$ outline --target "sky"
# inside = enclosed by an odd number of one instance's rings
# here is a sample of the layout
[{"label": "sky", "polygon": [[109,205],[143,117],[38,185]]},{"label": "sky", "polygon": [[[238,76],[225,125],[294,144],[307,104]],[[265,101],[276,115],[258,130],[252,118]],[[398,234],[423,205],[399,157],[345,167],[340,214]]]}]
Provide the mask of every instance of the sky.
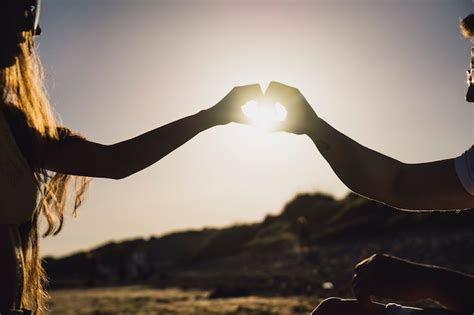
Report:
[{"label": "sky", "polygon": [[[43,0],[42,22],[43,34],[39,39],[39,48],[45,68],[48,89],[55,111],[66,126],[81,133],[93,141],[106,144],[119,142],[214,105],[236,85],[259,83],[265,88],[271,80],[276,80],[299,88],[319,115],[339,130],[364,145],[405,162],[416,163],[456,157],[474,143],[474,106],[464,101],[470,44],[459,35],[459,19],[472,11],[472,0],[341,0],[309,1],[87,0]],[[260,221],[268,214],[277,214],[297,193],[326,192],[342,199],[349,191],[337,178],[308,137],[262,131],[250,126],[232,124],[206,130],[154,165],[123,180],[93,179],[86,201],[75,220],[69,216],[63,231],[57,236],[43,240],[41,254],[58,256],[89,249],[112,240],[156,236],[175,231]]]}]

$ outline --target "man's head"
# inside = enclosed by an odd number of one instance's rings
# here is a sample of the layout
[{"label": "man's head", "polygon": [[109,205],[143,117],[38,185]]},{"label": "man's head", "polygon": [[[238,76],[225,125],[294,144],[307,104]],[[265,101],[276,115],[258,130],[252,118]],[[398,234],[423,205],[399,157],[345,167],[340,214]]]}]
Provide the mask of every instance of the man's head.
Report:
[{"label": "man's head", "polygon": [[466,101],[470,102],[474,102],[474,14],[470,14],[461,20],[460,26],[461,32],[465,38],[469,39],[472,43],[471,54],[471,59],[470,68],[467,72],[467,82],[469,86],[466,96]]},{"label": "man's head", "polygon": [[465,37],[470,40],[473,41],[474,41],[474,14],[470,14],[461,20],[460,25],[461,31],[464,36]]}]

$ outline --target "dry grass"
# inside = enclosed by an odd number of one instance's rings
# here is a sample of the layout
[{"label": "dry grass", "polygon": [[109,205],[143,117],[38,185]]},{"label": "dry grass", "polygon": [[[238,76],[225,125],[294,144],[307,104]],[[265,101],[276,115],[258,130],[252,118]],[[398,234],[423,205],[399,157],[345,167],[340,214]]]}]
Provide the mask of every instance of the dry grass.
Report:
[{"label": "dry grass", "polygon": [[52,291],[49,309],[49,314],[93,314],[97,315],[114,314],[156,314],[171,315],[175,314],[186,315],[197,314],[202,315],[206,314],[215,315],[219,314],[246,315],[268,315],[273,314],[289,315],[308,314],[319,300],[306,297],[249,297],[218,299],[207,299],[208,292],[193,290],[184,291],[179,289],[155,289],[138,286],[125,287],[82,289],[72,289]]}]

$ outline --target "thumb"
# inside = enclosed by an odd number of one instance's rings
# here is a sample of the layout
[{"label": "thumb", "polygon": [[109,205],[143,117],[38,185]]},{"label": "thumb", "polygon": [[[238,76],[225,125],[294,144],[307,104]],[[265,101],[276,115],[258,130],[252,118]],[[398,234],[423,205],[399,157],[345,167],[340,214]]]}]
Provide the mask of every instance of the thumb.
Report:
[{"label": "thumb", "polygon": [[288,129],[288,125],[284,122],[275,122],[272,128],[271,129],[272,132],[291,132]]}]

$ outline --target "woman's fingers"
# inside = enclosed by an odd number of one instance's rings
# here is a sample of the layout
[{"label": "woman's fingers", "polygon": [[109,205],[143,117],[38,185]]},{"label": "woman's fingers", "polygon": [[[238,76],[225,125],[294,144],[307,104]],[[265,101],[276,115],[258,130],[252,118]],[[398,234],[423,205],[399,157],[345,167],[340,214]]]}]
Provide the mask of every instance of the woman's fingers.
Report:
[{"label": "woman's fingers", "polygon": [[243,114],[242,110],[242,106],[251,101],[260,102],[263,97],[263,93],[259,84],[249,84],[251,85],[239,86],[234,88],[230,93],[229,102],[227,110],[231,116],[231,121],[242,123],[250,123],[249,119]]},{"label": "woman's fingers", "polygon": [[248,123],[248,120],[242,112],[241,107],[250,101],[254,100],[258,102],[263,98],[263,93],[259,84],[252,84],[248,85],[234,87],[221,101],[219,101],[216,105],[210,109],[210,112],[216,121],[223,125],[231,122]]}]

